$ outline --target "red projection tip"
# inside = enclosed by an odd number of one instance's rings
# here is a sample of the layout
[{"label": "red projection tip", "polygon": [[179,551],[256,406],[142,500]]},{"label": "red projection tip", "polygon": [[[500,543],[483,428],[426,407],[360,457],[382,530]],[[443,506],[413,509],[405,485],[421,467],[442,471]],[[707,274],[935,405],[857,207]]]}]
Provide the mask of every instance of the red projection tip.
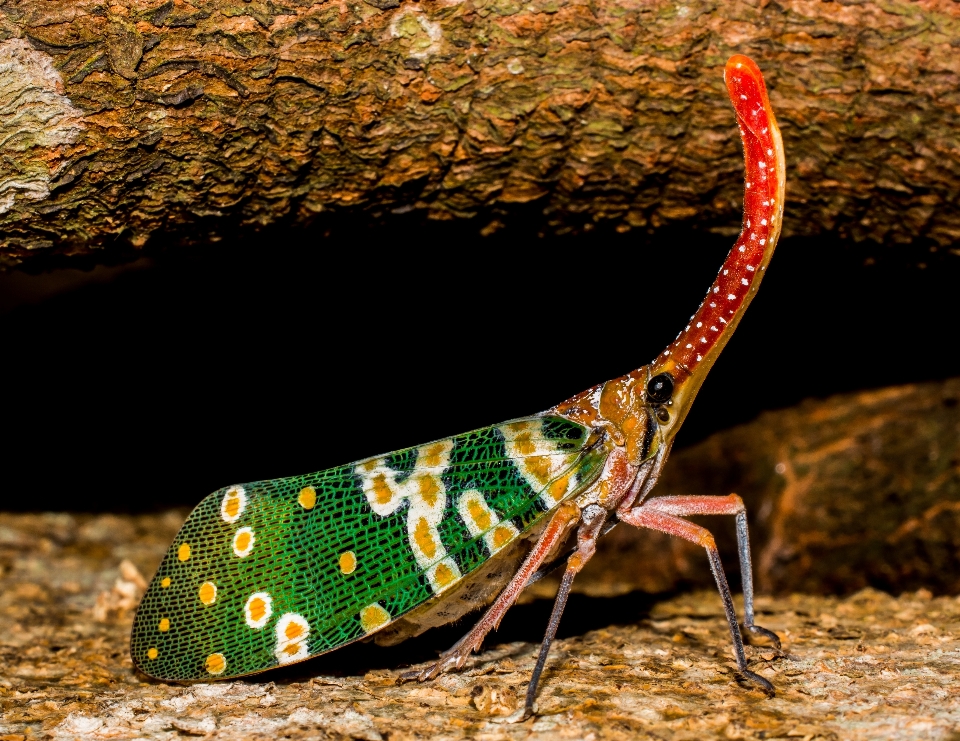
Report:
[{"label": "red projection tip", "polygon": [[746,56],[734,55],[725,65],[724,78],[736,115],[744,150],[745,174],[743,217],[741,233],[699,309],[686,327],[655,361],[652,373],[671,372],[682,398],[680,408],[688,408],[705,375],[728,340],[755,292],[774,250],[781,226],[785,185],[784,160],[781,138],[768,97],[763,77],[757,65]]}]

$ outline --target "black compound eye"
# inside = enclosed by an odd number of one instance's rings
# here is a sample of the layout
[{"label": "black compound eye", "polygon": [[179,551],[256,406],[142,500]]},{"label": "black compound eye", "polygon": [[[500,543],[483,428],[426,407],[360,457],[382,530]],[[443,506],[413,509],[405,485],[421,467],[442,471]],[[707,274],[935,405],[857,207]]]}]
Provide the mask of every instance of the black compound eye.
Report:
[{"label": "black compound eye", "polygon": [[649,382],[647,388],[647,397],[650,402],[657,403],[664,403],[670,400],[674,389],[674,384],[672,376],[668,373],[662,373],[652,378]]}]

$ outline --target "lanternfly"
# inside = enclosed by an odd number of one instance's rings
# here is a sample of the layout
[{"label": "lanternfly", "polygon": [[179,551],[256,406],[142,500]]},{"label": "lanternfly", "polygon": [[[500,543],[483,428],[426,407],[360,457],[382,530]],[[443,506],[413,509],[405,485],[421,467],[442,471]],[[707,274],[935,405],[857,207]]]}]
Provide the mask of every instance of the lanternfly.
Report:
[{"label": "lanternfly", "polygon": [[537,684],[575,576],[593,555],[597,538],[617,523],[655,529],[704,546],[724,604],[740,674],[771,693],[771,683],[749,670],[730,592],[710,531],[683,518],[690,515],[730,515],[736,518],[747,630],[779,644],[776,635],[754,624],[752,577],[745,510],[737,495],[650,497],[677,433],[705,377],[754,296],[780,233],[785,183],[783,147],[759,68],[739,54],[728,61],[724,75],[743,141],[746,170],[743,227],[718,276],[687,328],[650,364],[583,392],[543,413],[317,473],[227,487],[205,498],[186,520],[147,591],[134,621],[131,650],[135,664],[146,674],[163,680],[182,681],[235,678],[306,659],[372,635],[389,645],[490,603],[487,612],[467,635],[426,669],[407,673],[403,679],[425,681],[462,666],[530,582],[555,565],[566,565],[560,588],[521,715],[531,714]]}]

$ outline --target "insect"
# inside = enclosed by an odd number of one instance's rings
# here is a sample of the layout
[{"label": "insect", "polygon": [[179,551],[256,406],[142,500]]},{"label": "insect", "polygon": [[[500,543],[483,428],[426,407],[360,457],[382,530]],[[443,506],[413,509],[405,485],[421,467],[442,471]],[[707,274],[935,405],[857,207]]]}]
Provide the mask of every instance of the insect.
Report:
[{"label": "insect", "polygon": [[675,436],[707,374],[752,299],[772,255],[781,227],[785,181],[782,143],[760,71],[752,60],[738,54],[727,62],[724,75],[743,141],[746,172],[742,231],[702,304],[678,337],[652,363],[583,392],[542,413],[316,473],[226,487],[206,497],[185,521],[145,594],[134,621],[131,650],[135,664],[146,674],[162,680],[183,681],[241,677],[307,659],[372,635],[387,645],[456,619],[479,606],[491,604],[476,626],[432,665],[401,678],[423,681],[462,666],[527,585],[555,563],[566,564],[559,591],[526,697],[524,718],[532,712],[537,685],[574,579],[594,553],[597,538],[616,523],[654,529],[704,546],[724,605],[740,674],[771,693],[771,683],[749,670],[730,590],[710,531],[683,518],[690,515],[733,515],[736,520],[745,605],[744,628],[779,645],[776,635],[755,624],[746,513],[737,495],[648,497],[660,475]]}]

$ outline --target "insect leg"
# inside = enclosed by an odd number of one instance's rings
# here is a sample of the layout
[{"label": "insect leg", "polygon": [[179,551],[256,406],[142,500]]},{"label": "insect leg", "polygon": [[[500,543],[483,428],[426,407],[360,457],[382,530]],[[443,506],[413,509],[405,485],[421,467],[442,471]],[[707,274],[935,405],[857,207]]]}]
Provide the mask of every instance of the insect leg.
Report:
[{"label": "insect leg", "polygon": [[711,568],[723,603],[725,614],[729,624],[738,669],[742,675],[757,684],[770,694],[775,692],[773,685],[766,679],[748,669],[743,642],[731,594],[712,534],[704,528],[673,515],[648,509],[646,505],[641,506],[619,514],[620,519],[631,525],[655,530],[684,539],[702,546],[707,552]]},{"label": "insect leg", "polygon": [[582,520],[577,536],[578,542],[577,549],[568,559],[566,567],[534,670],[528,685],[522,719],[525,720],[533,715],[533,706],[541,674],[543,670],[573,583],[574,578],[596,552],[596,542],[607,516],[607,511],[596,505],[589,505],[582,511]]},{"label": "insect leg", "polygon": [[741,569],[745,613],[744,618],[744,628],[752,634],[765,637],[772,641],[776,648],[780,648],[780,638],[771,631],[755,624],[754,598],[751,555],[745,506],[741,498],[735,494],[727,496],[674,496],[660,497],[649,500],[643,505],[645,509],[675,516],[704,515],[734,515],[736,519],[738,550]]},{"label": "insect leg", "polygon": [[421,671],[406,672],[399,678],[400,682],[429,680],[447,671],[462,668],[469,655],[478,648],[489,631],[498,627],[504,615],[516,600],[530,578],[551,553],[564,539],[572,528],[580,519],[580,508],[569,500],[560,506],[516,573],[491,606],[470,632],[440,657],[438,661]]}]

